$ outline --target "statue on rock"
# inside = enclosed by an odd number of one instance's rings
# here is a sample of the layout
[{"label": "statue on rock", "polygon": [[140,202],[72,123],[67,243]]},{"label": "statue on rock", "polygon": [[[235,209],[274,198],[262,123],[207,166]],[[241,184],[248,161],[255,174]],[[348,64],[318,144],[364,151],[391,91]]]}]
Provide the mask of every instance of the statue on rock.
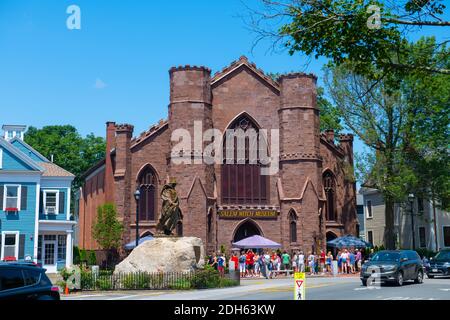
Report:
[{"label": "statue on rock", "polygon": [[172,233],[176,228],[178,224],[182,218],[180,207],[180,201],[176,189],[175,189],[177,184],[175,180],[172,179],[169,183],[164,186],[161,193],[161,197],[163,201],[161,216],[157,228],[159,234],[163,234],[167,236],[173,235]]}]

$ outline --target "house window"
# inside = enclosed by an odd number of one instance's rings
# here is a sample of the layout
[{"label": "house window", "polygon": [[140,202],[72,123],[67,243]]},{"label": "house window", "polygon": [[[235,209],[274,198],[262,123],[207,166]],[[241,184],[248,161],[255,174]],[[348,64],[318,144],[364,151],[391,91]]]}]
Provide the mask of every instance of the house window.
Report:
[{"label": "house window", "polygon": [[267,144],[263,137],[260,135],[258,127],[252,119],[244,115],[235,120],[227,130],[223,140],[223,162],[221,170],[221,190],[222,202],[225,204],[250,204],[255,205],[268,203],[269,198],[269,176],[261,174],[264,165],[261,161],[267,149]]},{"label": "house window", "polygon": [[418,212],[419,214],[424,212],[424,199],[422,198],[418,198]]},{"label": "house window", "polygon": [[66,259],[66,241],[67,237],[64,235],[58,235],[58,261],[65,261]]},{"label": "house window", "polygon": [[444,227],[443,228],[444,242],[444,246],[446,247],[450,247],[450,226],[446,226]]},{"label": "house window", "polygon": [[44,210],[45,214],[58,214],[58,213],[59,191],[53,191],[48,190],[44,191]]},{"label": "house window", "polygon": [[140,191],[139,210],[139,217],[141,221],[152,221],[156,220],[157,198],[157,177],[155,172],[152,167],[148,165],[142,171],[139,176],[138,181]]},{"label": "house window", "polygon": [[4,168],[3,167],[2,164],[3,166],[3,150],[4,149],[0,148],[0,169]]},{"label": "house window", "polygon": [[4,260],[7,257],[15,257],[17,261],[19,254],[19,232],[2,232],[2,242],[1,240],[2,247],[1,254],[1,258],[0,260]]},{"label": "house window", "polygon": [[371,200],[367,200],[366,203],[366,210],[367,218],[373,218],[373,213],[372,204]]},{"label": "house window", "polygon": [[21,190],[20,186],[16,185],[5,185],[4,197],[3,202],[3,206],[4,210],[9,209],[13,209],[14,208],[18,210],[16,211],[20,211],[20,200],[19,202]]},{"label": "house window", "polygon": [[421,248],[425,248],[426,246],[426,237],[425,228],[423,227],[419,227],[419,238],[420,246]]},{"label": "house window", "polygon": [[368,242],[373,245],[373,233],[372,231],[368,231]]},{"label": "house window", "polygon": [[326,171],[323,176],[323,184],[325,192],[326,198],[326,204],[325,209],[326,217],[327,221],[336,221],[336,207],[335,203],[336,199],[336,188],[335,179],[333,173],[330,171]]}]

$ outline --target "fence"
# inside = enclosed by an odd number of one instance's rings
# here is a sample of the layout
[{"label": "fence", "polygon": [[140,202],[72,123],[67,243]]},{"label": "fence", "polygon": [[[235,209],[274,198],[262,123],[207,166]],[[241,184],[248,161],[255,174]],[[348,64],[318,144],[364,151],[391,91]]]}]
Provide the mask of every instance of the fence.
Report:
[{"label": "fence", "polygon": [[115,274],[103,271],[99,273],[87,272],[82,272],[81,277],[81,291],[103,291],[126,290],[187,290],[197,288],[214,288],[236,286],[240,284],[239,279],[234,276],[229,274],[222,278],[215,272],[196,271],[188,272],[152,273],[147,273],[143,272],[124,274]]}]

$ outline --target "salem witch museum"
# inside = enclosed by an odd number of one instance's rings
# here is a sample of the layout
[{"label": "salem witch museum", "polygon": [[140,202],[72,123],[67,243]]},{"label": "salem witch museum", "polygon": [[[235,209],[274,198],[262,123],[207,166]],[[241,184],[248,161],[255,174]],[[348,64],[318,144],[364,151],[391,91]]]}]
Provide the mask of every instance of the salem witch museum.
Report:
[{"label": "salem witch museum", "polygon": [[[253,235],[260,235],[279,243],[287,250],[315,251],[326,248],[326,241],[348,234],[358,235],[356,208],[356,187],[353,176],[353,136],[347,133],[336,137],[331,129],[321,134],[315,75],[296,73],[284,75],[275,81],[243,56],[213,76],[208,68],[193,66],[174,67],[170,71],[170,101],[167,121],[161,121],[137,137],[133,137],[133,125],[107,122],[106,157],[84,174],[85,182],[80,192],[79,207],[79,244],[82,249],[100,250],[92,236],[98,206],[107,203],[115,203],[119,219],[124,224],[123,245],[136,238],[136,204],[134,193],[138,188],[142,194],[139,203],[139,232],[141,237],[155,234],[162,207],[160,195],[163,186],[170,181],[177,181],[176,187],[181,203],[182,218],[176,230],[179,235],[202,238],[208,252],[218,250],[222,245],[231,250],[232,243]],[[245,139],[243,158],[233,163],[227,161],[213,162],[203,161],[203,152],[211,141],[196,142],[194,137],[199,123],[203,133],[209,129],[217,129],[224,133],[228,130],[252,131],[262,136],[262,132],[278,132],[277,146],[268,138],[266,148],[270,156],[276,148],[277,169],[268,174],[263,171],[270,165],[262,161],[249,161],[250,138]],[[228,143],[226,134],[214,142],[219,144],[226,155],[228,148],[236,146],[236,142]],[[180,148],[180,130],[191,137],[186,148]],[[185,161],[174,160],[173,154],[180,155]],[[261,144],[264,139],[258,139],[256,143]]]}]

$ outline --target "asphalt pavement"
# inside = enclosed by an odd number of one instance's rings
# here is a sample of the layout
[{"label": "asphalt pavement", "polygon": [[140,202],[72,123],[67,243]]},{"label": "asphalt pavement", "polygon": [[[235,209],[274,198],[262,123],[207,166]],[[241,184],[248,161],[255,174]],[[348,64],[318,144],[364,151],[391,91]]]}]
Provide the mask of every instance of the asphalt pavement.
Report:
[{"label": "asphalt pavement", "polygon": [[[450,300],[450,278],[425,279],[423,284],[406,283],[401,287],[390,285],[363,287],[358,277],[333,278],[329,277],[322,278],[308,278],[306,284],[306,300]],[[294,300],[294,280],[290,278],[279,279],[243,280],[241,286],[232,288],[203,290],[179,291],[132,291],[110,292],[86,292],[62,297],[63,300],[110,300],[114,301],[129,300],[255,300]]]}]

